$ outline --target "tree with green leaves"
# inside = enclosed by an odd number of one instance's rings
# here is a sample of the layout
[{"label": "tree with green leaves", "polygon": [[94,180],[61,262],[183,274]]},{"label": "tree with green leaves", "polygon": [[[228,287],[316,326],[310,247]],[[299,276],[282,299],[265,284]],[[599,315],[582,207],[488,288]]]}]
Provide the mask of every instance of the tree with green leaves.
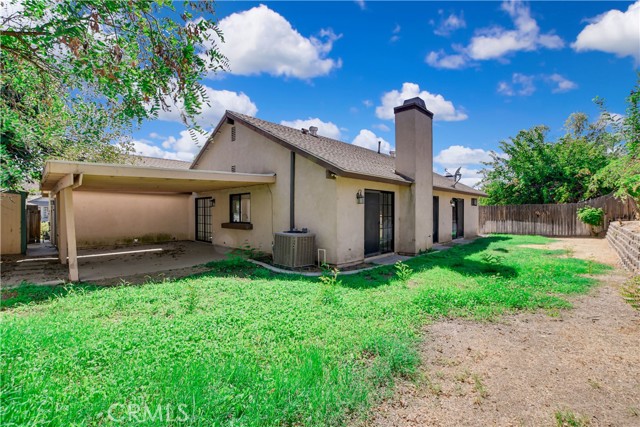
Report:
[{"label": "tree with green leaves", "polygon": [[611,157],[619,150],[619,138],[608,133],[606,121],[600,120],[590,124],[587,116],[582,113],[573,113],[565,123],[566,134],[556,141],[548,141],[548,128],[544,126],[537,126],[527,130],[522,130],[514,137],[499,144],[502,154],[492,153],[492,161],[485,163],[488,167],[483,170],[483,189],[489,195],[483,202],[487,204],[530,204],[563,203],[576,202],[583,199],[594,175],[611,161]]},{"label": "tree with green leaves", "polygon": [[627,98],[627,106],[625,118],[616,121],[624,140],[624,152],[599,171],[593,178],[586,196],[591,196],[603,191],[609,191],[621,198],[632,197],[640,204],[640,73],[638,73],[638,79],[635,86]]},{"label": "tree with green leaves", "polygon": [[598,98],[594,100],[601,112],[599,118],[591,123],[585,113],[573,113],[565,123],[566,134],[556,141],[547,141],[548,129],[541,125],[519,132],[517,136],[499,144],[503,154],[492,153],[492,159],[483,171],[482,187],[489,196],[482,203],[490,205],[575,202],[612,193],[619,198],[632,197],[640,203],[640,72],[638,78],[635,86],[627,98],[627,108],[625,116],[617,116],[608,112],[604,100]]},{"label": "tree with green leaves", "polygon": [[222,36],[214,18],[214,3],[210,1],[187,1],[175,4],[169,0],[95,0],[91,1],[3,0],[0,30],[0,159],[2,163],[1,184],[3,189],[19,189],[23,183],[38,181],[45,160],[51,158],[94,161],[117,161],[131,149],[127,141],[132,129],[146,119],[154,119],[161,109],[181,108],[183,122],[193,130],[200,130],[195,118],[207,102],[206,94],[199,82],[208,73],[224,70],[228,65],[210,38],[212,34],[222,42]]}]

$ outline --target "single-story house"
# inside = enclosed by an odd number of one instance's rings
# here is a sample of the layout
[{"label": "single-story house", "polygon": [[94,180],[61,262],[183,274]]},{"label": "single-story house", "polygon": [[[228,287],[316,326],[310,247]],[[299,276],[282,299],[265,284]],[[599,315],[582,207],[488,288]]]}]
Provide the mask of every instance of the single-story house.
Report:
[{"label": "single-story house", "polygon": [[315,128],[295,129],[238,113],[227,111],[192,163],[157,160],[160,164],[153,164],[150,158],[129,166],[57,161],[46,162],[41,185],[42,192],[54,199],[52,237],[59,246],[62,263],[69,257],[71,280],[78,280],[75,250],[79,246],[171,240],[197,240],[228,247],[249,247],[271,254],[278,232],[302,230],[315,237],[313,255],[320,253],[327,263],[340,267],[361,262],[367,257],[384,253],[416,254],[430,248],[434,242],[446,242],[454,238],[475,236],[478,231],[478,200],[484,193],[433,172],[432,115],[421,98],[414,98],[395,108],[396,152],[385,154],[321,136]]}]

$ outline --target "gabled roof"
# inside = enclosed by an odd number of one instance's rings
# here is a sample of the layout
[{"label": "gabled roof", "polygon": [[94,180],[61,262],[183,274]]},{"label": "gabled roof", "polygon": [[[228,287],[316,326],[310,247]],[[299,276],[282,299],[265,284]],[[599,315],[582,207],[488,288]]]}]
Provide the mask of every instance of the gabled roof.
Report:
[{"label": "gabled roof", "polygon": [[[413,180],[395,173],[395,158],[361,147],[319,135],[315,136],[296,129],[228,110],[192,164],[191,169],[195,166],[206,149],[222,125],[229,119],[236,120],[258,133],[318,164],[339,176],[405,185],[410,185]],[[483,192],[459,183],[453,186],[453,181],[434,172],[433,179],[434,189],[449,191],[480,196],[486,196]]]}]

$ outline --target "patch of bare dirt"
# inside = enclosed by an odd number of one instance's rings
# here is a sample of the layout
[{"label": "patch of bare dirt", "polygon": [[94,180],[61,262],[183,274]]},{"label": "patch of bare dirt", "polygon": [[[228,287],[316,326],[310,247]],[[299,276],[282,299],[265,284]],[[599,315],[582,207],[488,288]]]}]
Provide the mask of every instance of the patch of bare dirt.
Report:
[{"label": "patch of bare dirt", "polygon": [[523,247],[536,248],[554,250],[564,250],[568,251],[566,256],[590,260],[614,266],[620,266],[620,261],[615,251],[611,249],[606,239],[596,238],[555,238],[553,242],[545,245],[523,245]]},{"label": "patch of bare dirt", "polygon": [[[603,283],[589,294],[573,299],[574,309],[555,313],[526,313],[502,317],[496,324],[457,320],[442,321],[428,327],[422,350],[422,379],[416,383],[400,382],[392,399],[381,403],[367,426],[554,426],[556,411],[567,411],[587,420],[591,426],[640,426],[640,313],[624,302],[617,287],[629,277],[623,270],[616,270],[601,278]],[[616,257],[605,241],[598,239],[560,239],[548,247],[562,249],[568,244],[572,256],[613,264],[617,263]]]}]

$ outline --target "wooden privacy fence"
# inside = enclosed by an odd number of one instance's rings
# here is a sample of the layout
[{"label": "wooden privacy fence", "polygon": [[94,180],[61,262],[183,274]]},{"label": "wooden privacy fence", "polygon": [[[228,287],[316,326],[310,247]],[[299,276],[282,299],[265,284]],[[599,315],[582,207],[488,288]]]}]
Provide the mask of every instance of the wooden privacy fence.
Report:
[{"label": "wooden privacy fence", "polygon": [[485,206],[479,206],[479,216],[480,230],[481,234],[497,233],[527,235],[558,236],[591,236],[591,231],[589,226],[581,222],[577,217],[577,210],[585,205],[604,209],[605,214],[603,231],[607,230],[609,222],[616,220],[634,220],[639,208],[631,197],[623,201],[610,195],[589,200],[585,202],[565,204],[544,204]]}]

